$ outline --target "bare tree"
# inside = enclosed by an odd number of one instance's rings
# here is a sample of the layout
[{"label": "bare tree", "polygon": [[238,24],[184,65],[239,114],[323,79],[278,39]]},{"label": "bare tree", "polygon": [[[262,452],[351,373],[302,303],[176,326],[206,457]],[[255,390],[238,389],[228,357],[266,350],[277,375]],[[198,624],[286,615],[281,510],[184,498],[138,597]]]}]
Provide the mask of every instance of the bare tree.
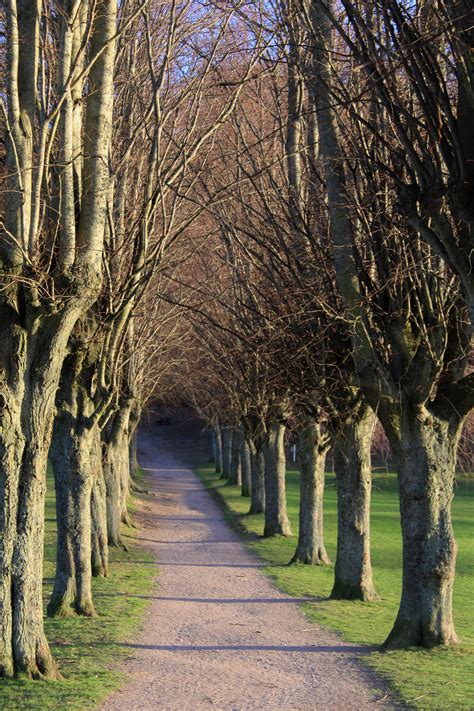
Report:
[{"label": "bare tree", "polygon": [[[70,335],[77,321],[93,303],[99,291],[108,180],[108,160],[113,104],[113,69],[116,31],[116,1],[101,0],[89,6],[84,2],[64,2],[55,14],[50,4],[12,0],[6,4],[7,47],[6,87],[1,100],[5,123],[7,150],[7,169],[0,251],[1,289],[1,394],[2,422],[0,430],[3,487],[1,525],[1,672],[5,677],[21,672],[37,678],[59,676],[44,636],[42,616],[42,557],[37,547],[42,538],[46,466],[53,421],[55,394]],[[59,185],[58,199],[52,198],[51,185]],[[74,97],[84,94],[79,106]]]}]

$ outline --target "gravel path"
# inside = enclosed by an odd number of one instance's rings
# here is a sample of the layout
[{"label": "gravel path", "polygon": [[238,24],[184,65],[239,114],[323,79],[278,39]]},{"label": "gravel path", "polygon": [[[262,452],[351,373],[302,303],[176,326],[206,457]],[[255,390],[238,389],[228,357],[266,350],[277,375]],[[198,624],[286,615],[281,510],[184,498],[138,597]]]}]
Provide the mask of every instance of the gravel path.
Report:
[{"label": "gravel path", "polygon": [[144,629],[135,643],[128,644],[132,655],[124,667],[130,682],[108,699],[102,708],[108,711],[143,709],[193,711],[216,709],[224,711],[291,711],[387,708],[385,693],[369,674],[360,669],[355,658],[363,649],[342,642],[334,635],[308,622],[298,607],[301,601],[279,592],[260,569],[261,565],[244,546],[237,534],[228,527],[218,506],[185,462],[191,460],[189,445],[179,439],[179,427],[159,427],[157,432],[141,433],[140,459],[148,474],[148,486],[157,494],[143,501],[140,536],[144,545],[154,553],[159,569],[159,584],[152,598]]}]

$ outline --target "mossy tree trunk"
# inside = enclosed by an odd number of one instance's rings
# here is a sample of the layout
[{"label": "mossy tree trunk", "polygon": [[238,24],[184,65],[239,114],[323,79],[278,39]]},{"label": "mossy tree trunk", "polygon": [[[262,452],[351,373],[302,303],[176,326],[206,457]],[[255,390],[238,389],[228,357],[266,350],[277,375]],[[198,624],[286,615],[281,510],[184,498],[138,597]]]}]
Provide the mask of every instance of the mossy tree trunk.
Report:
[{"label": "mossy tree trunk", "polygon": [[461,418],[454,413],[440,416],[423,408],[412,407],[408,405],[401,412],[399,438],[391,440],[398,459],[398,475],[403,546],[403,568],[401,601],[396,620],[384,646],[389,649],[417,646],[431,647],[441,644],[451,644],[457,641],[453,620],[452,599],[457,548],[451,521],[451,507],[455,477],[456,455],[461,426]]},{"label": "mossy tree trunk", "polygon": [[299,432],[300,487],[299,533],[297,547],[291,562],[297,562],[312,565],[328,565],[330,561],[324,545],[323,503],[325,480],[325,469],[326,457],[329,447],[329,437],[312,417],[307,419]]},{"label": "mossy tree trunk", "polygon": [[67,342],[68,328],[66,323],[37,319],[38,332],[35,337],[30,329],[28,335],[18,330],[16,337],[9,333],[7,339],[2,340],[9,326],[3,322],[0,332],[3,357],[8,346],[12,347],[8,360],[12,367],[2,371],[1,391],[0,462],[1,469],[0,528],[0,629],[0,672],[2,676],[24,675],[35,678],[59,676],[43,631],[42,571],[47,458],[54,414],[54,398]]},{"label": "mossy tree trunk", "polygon": [[292,536],[290,521],[287,514],[285,477],[286,473],[286,463],[284,445],[284,439],[285,425],[277,421],[270,421],[267,426],[264,446],[265,468],[265,513],[264,538],[276,535]]},{"label": "mossy tree trunk", "polygon": [[367,405],[361,405],[360,409],[337,430],[333,439],[334,463],[337,483],[338,505],[338,533],[334,583],[331,595],[332,599],[355,599],[367,601],[378,599],[373,583],[371,563],[370,536],[370,507],[372,483],[371,466],[371,446],[375,417],[373,412]]},{"label": "mossy tree trunk", "polygon": [[94,468],[98,463],[93,459],[94,443],[100,436],[97,420],[94,416],[95,405],[87,388],[87,374],[89,370],[83,353],[77,348],[74,354],[67,357],[63,365],[60,389],[57,396],[57,409],[50,452],[55,481],[57,524],[57,549],[55,582],[48,608],[48,615],[64,617],[75,613],[87,616],[95,615],[92,599],[91,535],[91,497],[94,479]]}]

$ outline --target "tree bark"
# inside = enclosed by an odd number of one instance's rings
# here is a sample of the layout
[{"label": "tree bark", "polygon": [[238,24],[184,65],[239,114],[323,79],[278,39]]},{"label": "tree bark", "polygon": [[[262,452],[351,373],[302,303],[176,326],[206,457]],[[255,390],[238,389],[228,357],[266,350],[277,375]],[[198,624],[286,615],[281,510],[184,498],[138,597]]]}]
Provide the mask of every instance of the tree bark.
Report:
[{"label": "tree bark", "polygon": [[242,490],[241,495],[244,497],[251,497],[251,487],[252,469],[250,447],[248,440],[244,436],[242,440],[240,456],[241,463],[242,483]]},{"label": "tree bark", "polygon": [[325,469],[326,457],[329,446],[328,437],[321,431],[321,427],[311,418],[304,425],[299,433],[300,470],[300,499],[299,522],[299,536],[296,550],[291,562],[297,562],[312,565],[326,565],[330,563],[324,544],[323,511],[323,502],[325,479]]},{"label": "tree bark", "polygon": [[[0,329],[3,371],[0,382],[0,457],[2,494],[0,502],[0,587],[2,598],[0,609],[0,622],[2,633],[0,641],[0,675],[23,674],[34,678],[43,677],[57,678],[59,674],[48,647],[43,628],[42,573],[44,522],[44,508],[47,460],[53,422],[55,396],[68,336],[78,315],[72,308],[71,311],[39,321],[35,335],[32,328],[12,335],[9,324],[4,323]],[[11,347],[8,359],[3,358]]]},{"label": "tree bark", "polygon": [[219,424],[214,426],[213,430],[215,441],[215,473],[223,473],[223,453],[222,432]]},{"label": "tree bark", "polygon": [[372,483],[371,470],[371,446],[375,415],[369,407],[363,406],[360,412],[342,426],[333,438],[334,458],[338,496],[338,532],[335,577],[331,598],[336,599],[356,599],[366,601],[378,599],[373,583],[371,563],[370,540],[370,504]]},{"label": "tree bark", "polygon": [[129,442],[129,463],[130,475],[132,479],[136,478],[138,471],[137,444],[137,433],[135,429],[130,437]]},{"label": "tree bark", "polygon": [[141,416],[141,408],[138,399],[134,399],[134,401],[130,411],[128,432],[129,446],[129,471],[132,481],[137,476],[139,467],[137,453],[138,445],[137,431]]},{"label": "tree bark", "polygon": [[457,444],[459,440],[461,424],[458,418],[439,417],[428,410],[406,406],[402,410],[399,441],[391,443],[398,456],[398,475],[403,546],[403,572],[401,601],[395,624],[383,646],[388,649],[422,646],[429,648],[442,644],[451,644],[457,642],[452,613],[452,598],[457,547],[451,523],[451,506],[455,473]]},{"label": "tree bark", "polygon": [[91,454],[93,470],[93,483],[91,495],[91,565],[93,577],[107,577],[109,562],[108,549],[107,518],[106,497],[106,485],[104,473],[103,463],[102,440],[99,432],[93,443],[93,448]]},{"label": "tree bark", "polygon": [[250,441],[251,464],[252,468],[251,475],[251,500],[249,512],[250,515],[264,513],[265,509],[265,461],[262,449],[258,449],[253,441]]},{"label": "tree bark", "polygon": [[287,515],[285,477],[286,471],[286,464],[284,446],[284,436],[285,426],[278,422],[271,422],[268,426],[265,438],[264,452],[265,462],[265,515],[264,538],[279,534],[286,536],[292,536],[291,526]]},{"label": "tree bark", "polygon": [[129,477],[128,426],[131,402],[124,402],[109,424],[105,431],[104,446],[105,450],[104,461],[104,471],[106,487],[106,499],[108,544],[113,547],[126,548],[121,538],[119,525],[123,522],[129,524],[127,505],[129,497]]},{"label": "tree bark", "polygon": [[49,616],[67,617],[75,613],[92,617],[95,613],[92,599],[91,536],[91,495],[93,484],[93,476],[91,454],[94,436],[98,436],[97,426],[91,429],[81,427],[80,421],[72,417],[69,412],[60,410],[56,417],[50,455],[53,466],[56,494],[57,532],[57,550],[55,583],[47,611]]},{"label": "tree bark", "polygon": [[96,367],[96,352],[78,338],[71,337],[72,352],[65,359],[62,370],[60,384],[56,397],[57,409],[50,452],[55,481],[57,522],[57,546],[55,582],[48,608],[48,616],[64,617],[76,614],[91,616],[95,614],[92,599],[91,534],[91,498],[94,476],[96,442],[101,439],[91,389]]},{"label": "tree bark", "polygon": [[240,486],[242,481],[241,452],[241,447],[243,439],[243,433],[240,428],[234,428],[232,436],[231,459],[229,481],[230,484]]},{"label": "tree bark", "polygon": [[224,426],[222,429],[223,462],[222,474],[221,478],[226,479],[230,478],[231,465],[232,451],[232,442],[233,432],[232,428],[228,426]]}]

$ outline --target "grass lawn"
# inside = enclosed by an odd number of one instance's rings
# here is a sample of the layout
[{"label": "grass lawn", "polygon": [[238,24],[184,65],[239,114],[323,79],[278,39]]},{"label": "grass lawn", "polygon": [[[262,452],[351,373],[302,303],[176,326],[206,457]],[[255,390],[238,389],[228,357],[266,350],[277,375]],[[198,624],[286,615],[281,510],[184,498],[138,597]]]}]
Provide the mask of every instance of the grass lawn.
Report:
[{"label": "grass lawn", "polygon": [[[127,655],[127,649],[122,643],[130,640],[138,630],[147,605],[147,600],[139,596],[148,594],[152,589],[157,570],[151,555],[133,545],[134,530],[124,530],[131,549],[127,552],[110,550],[110,573],[108,579],[95,579],[93,583],[94,602],[98,616],[92,619],[80,618],[45,620],[46,634],[55,658],[64,677],[62,681],[1,680],[0,685],[0,709],[10,710],[25,709],[79,709],[83,711],[95,708],[103,699],[123,682],[123,676],[117,669],[117,664]],[[55,569],[55,510],[53,481],[49,477],[45,516],[46,520],[44,578],[43,585],[45,608],[51,592]]]},{"label": "grass lawn", "polygon": [[[459,646],[431,651],[412,650],[381,653],[376,651],[363,659],[385,679],[410,708],[440,710],[474,710],[474,478],[459,477],[453,508],[454,531],[459,547],[454,599],[455,624],[460,640]],[[401,541],[396,476],[384,473],[374,475],[372,514],[372,556],[375,585],[382,600],[370,603],[323,600],[305,605],[305,611],[311,619],[341,633],[348,641],[369,645],[380,645],[388,634],[397,612],[401,585]],[[287,475],[287,490],[288,508],[294,535],[290,540],[279,536],[269,539],[248,539],[249,547],[268,564],[266,570],[281,589],[292,595],[328,598],[332,586],[334,566],[316,567],[301,565],[286,566],[294,551],[298,529],[299,475],[292,471]],[[248,509],[248,500],[240,496],[239,488],[226,485],[208,468],[200,468],[198,473],[208,487],[216,489],[235,519],[249,532],[262,535],[263,529],[263,516],[243,516]],[[325,542],[330,557],[334,562],[336,550],[337,522],[335,477],[328,474],[325,495]]]}]

